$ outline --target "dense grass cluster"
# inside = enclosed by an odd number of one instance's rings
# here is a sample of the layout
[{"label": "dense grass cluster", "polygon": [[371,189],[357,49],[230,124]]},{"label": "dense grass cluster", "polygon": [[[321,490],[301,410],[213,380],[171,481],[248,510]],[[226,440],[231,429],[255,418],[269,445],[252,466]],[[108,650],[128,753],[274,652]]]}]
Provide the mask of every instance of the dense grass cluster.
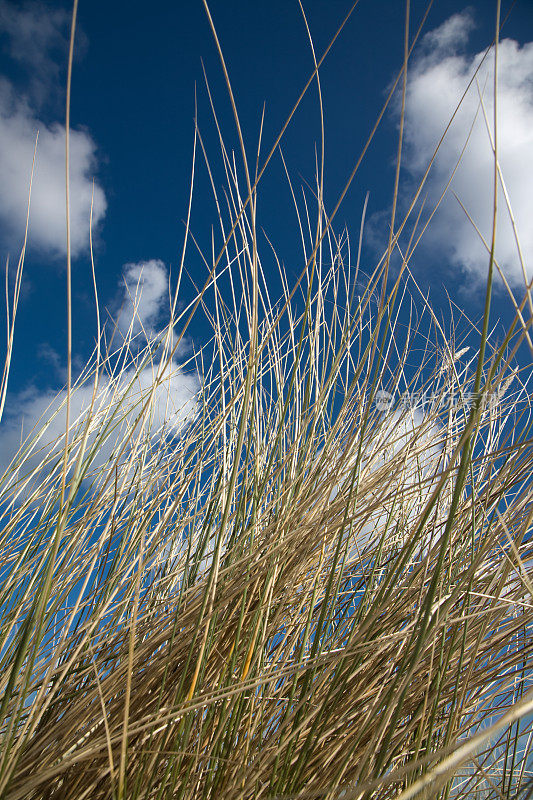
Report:
[{"label": "dense grass cluster", "polygon": [[[416,240],[413,234],[394,273],[390,263],[403,227],[392,216],[388,248],[372,273],[364,277],[346,232],[337,237],[324,206],[320,164],[314,196],[302,211],[295,202],[302,242],[301,278],[292,287],[279,261],[283,297],[271,298],[262,265],[274,252],[256,220],[260,181],[249,171],[243,146],[242,175],[220,139],[227,184],[222,198],[213,182],[221,229],[204,286],[185,309],[171,296],[172,319],[162,334],[141,338],[133,321],[125,341],[99,327],[94,355],[77,381],[61,394],[15,456],[0,485],[0,796],[9,800],[259,798],[501,798],[526,797],[531,776],[532,653],[533,464],[529,397],[514,359],[520,347],[529,348],[530,285],[516,301],[516,316],[504,340],[493,344],[487,331],[495,248],[487,256],[489,276],[485,317],[479,328],[444,328],[409,273]],[[210,324],[210,334],[184,364],[180,345],[195,314]]]}]

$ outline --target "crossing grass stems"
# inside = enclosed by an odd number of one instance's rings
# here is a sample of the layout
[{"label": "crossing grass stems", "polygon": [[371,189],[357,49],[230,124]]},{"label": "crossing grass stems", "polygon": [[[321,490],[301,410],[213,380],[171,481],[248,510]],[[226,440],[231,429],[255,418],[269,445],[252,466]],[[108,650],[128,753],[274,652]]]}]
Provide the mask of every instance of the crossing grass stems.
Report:
[{"label": "crossing grass stems", "polygon": [[[401,221],[398,202],[407,65],[421,28],[411,36],[407,3],[403,63],[363,155],[395,91],[404,97],[387,249],[368,276],[359,268],[365,215],[355,250],[346,231],[335,233],[334,218],[361,159],[332,213],[325,210],[323,124],[314,188],[299,202],[287,171],[302,248],[300,275],[292,284],[257,217],[262,176],[274,157],[299,100],[267,157],[249,164],[229,76],[211,15],[205,3],[233,109],[242,164],[226,147],[212,101],[226,186],[218,187],[198,126],[195,130],[190,202],[176,291],[169,298],[170,322],[163,332],[140,340],[134,320],[124,338],[97,320],[96,346],[89,363],[52,409],[67,425],[52,447],[50,414],[44,416],[15,455],[0,484],[0,796],[9,800],[215,798],[510,798],[531,796],[532,690],[532,452],[527,384],[515,362],[520,347],[531,354],[531,283],[513,300],[516,314],[502,342],[491,341],[489,322],[497,230],[498,144],[495,102],[493,238],[487,253],[488,274],[482,326],[452,320],[446,331],[409,270],[420,235],[416,219],[405,246],[399,240],[413,216],[427,173]],[[188,306],[178,304],[191,234],[194,174],[203,158],[218,211],[219,234],[205,260],[207,279]],[[210,325],[210,336],[178,364],[179,344],[199,314]],[[16,269],[15,293],[8,309],[8,347],[1,394],[4,405],[25,248]],[[377,403],[384,389],[392,399],[407,391],[432,398],[421,408]],[[282,296],[271,298],[262,266],[269,260],[278,266]],[[320,66],[308,28],[315,68],[304,91],[314,86],[322,109]],[[174,386],[189,375],[190,397],[176,408]],[[498,33],[486,57],[497,59]],[[83,390],[90,399],[82,408],[74,399]],[[478,343],[465,357],[465,340]]]}]

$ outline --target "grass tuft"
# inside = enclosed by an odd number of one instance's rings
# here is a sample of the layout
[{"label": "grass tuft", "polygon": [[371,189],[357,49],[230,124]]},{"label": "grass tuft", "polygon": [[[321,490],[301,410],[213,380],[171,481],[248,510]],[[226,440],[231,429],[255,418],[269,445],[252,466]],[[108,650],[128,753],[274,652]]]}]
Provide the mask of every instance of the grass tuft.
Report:
[{"label": "grass tuft", "polygon": [[[242,171],[220,137],[221,160],[227,179],[222,201],[197,127],[194,152],[204,154],[219,214],[220,240],[205,259],[209,277],[186,308],[170,297],[171,319],[165,331],[150,335],[133,308],[129,332],[110,336],[98,319],[97,348],[76,382],[70,380],[23,443],[0,482],[0,797],[10,800],[138,800],[217,798],[479,798],[531,797],[533,577],[530,398],[516,361],[517,350],[529,343],[528,285],[504,341],[494,342],[489,332],[498,177],[496,136],[494,226],[484,323],[443,326],[410,272],[415,234],[393,270],[405,221],[398,222],[401,134],[388,247],[370,275],[364,275],[346,232],[337,235],[324,203],[323,162],[318,164],[316,189],[295,205],[302,246],[301,273],[292,283],[257,220],[262,176],[279,140],[260,169],[249,166],[228,73],[216,38],[237,125]],[[180,345],[197,317],[210,332],[185,362]],[[24,253],[19,265],[2,393],[3,408]],[[277,263],[282,296],[271,298],[266,263]],[[404,65],[397,82],[404,89],[411,44],[406,14]],[[179,285],[191,237],[189,210]]]}]

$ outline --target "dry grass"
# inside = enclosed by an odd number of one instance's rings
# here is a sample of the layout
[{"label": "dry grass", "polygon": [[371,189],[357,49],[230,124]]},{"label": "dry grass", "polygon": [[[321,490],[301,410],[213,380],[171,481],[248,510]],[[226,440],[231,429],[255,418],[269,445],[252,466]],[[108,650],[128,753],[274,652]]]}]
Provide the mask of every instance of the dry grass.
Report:
[{"label": "dry grass", "polygon": [[[175,296],[168,330],[139,350],[130,336],[116,349],[99,329],[97,349],[78,382],[54,405],[55,421],[42,420],[5,475],[0,486],[1,729],[0,796],[9,800],[213,798],[512,798],[528,788],[531,732],[533,497],[529,476],[533,467],[528,395],[513,360],[532,320],[523,321],[528,286],[505,341],[493,346],[488,331],[494,245],[490,257],[486,312],[481,330],[462,331],[480,347],[466,356],[458,329],[445,333],[408,272],[415,238],[404,251],[400,273],[392,275],[389,263],[403,225],[392,218],[388,249],[370,277],[363,279],[346,235],[336,237],[324,206],[320,163],[314,199],[300,216],[304,254],[300,279],[292,288],[280,266],[284,297],[271,299],[261,262],[272,253],[255,220],[260,183],[248,168],[243,144],[242,175],[221,141],[227,185],[219,204],[221,243],[208,260],[210,277],[192,305],[179,312]],[[174,355],[195,313],[211,324],[212,339],[186,363],[178,366]],[[432,398],[423,408],[383,407],[383,390],[397,398],[402,391],[425,392]],[[69,423],[69,435],[58,434],[57,420]],[[190,396],[175,393],[187,376]]]}]

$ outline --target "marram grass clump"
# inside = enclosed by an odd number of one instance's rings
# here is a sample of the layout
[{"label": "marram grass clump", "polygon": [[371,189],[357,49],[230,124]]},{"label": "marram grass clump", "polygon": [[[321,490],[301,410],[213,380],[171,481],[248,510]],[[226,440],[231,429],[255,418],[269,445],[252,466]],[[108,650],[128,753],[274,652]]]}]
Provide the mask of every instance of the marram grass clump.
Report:
[{"label": "marram grass clump", "polygon": [[[243,175],[222,145],[227,205],[218,204],[222,238],[212,257],[205,285],[185,309],[171,296],[172,319],[163,333],[139,340],[133,320],[125,339],[99,328],[96,351],[77,381],[62,392],[14,457],[0,484],[1,611],[0,796],[9,800],[145,800],[215,798],[479,798],[526,797],[531,774],[532,573],[533,467],[528,394],[513,360],[520,345],[531,347],[523,317],[530,286],[504,341],[493,345],[486,329],[444,329],[409,274],[410,246],[394,275],[389,264],[403,225],[392,223],[388,248],[370,276],[363,276],[346,234],[337,237],[325,208],[320,168],[313,205],[308,204],[300,278],[293,286],[280,266],[283,297],[271,299],[261,265],[273,252],[256,219],[260,182],[251,178],[243,148]],[[200,313],[212,329],[186,362],[177,357],[192,318]]]}]

